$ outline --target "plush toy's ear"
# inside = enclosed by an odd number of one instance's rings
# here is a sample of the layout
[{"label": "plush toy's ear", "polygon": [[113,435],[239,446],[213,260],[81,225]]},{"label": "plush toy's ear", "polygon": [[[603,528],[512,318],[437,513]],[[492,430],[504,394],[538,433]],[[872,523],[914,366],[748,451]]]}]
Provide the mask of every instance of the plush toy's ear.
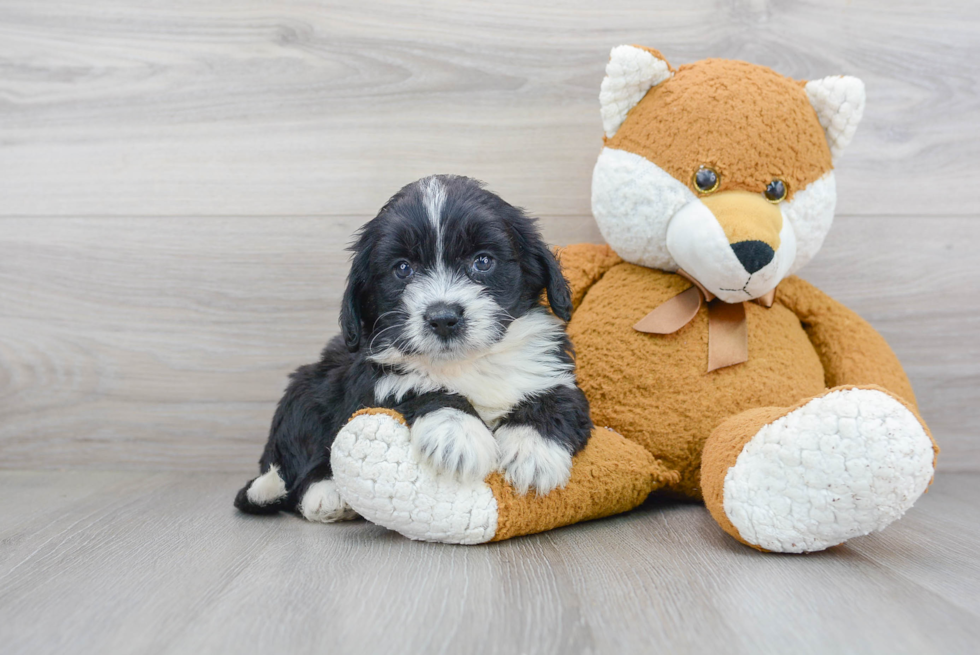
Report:
[{"label": "plush toy's ear", "polygon": [[863,115],[866,97],[864,83],[858,78],[847,76],[832,76],[806,83],[804,88],[824,130],[834,163],[850,142]]},{"label": "plush toy's ear", "polygon": [[671,77],[673,73],[669,64],[657,51],[636,46],[622,45],[612,48],[606,70],[606,75],[602,82],[599,96],[603,126],[606,137],[611,138],[623,123],[629,110],[639,102],[650,89]]}]

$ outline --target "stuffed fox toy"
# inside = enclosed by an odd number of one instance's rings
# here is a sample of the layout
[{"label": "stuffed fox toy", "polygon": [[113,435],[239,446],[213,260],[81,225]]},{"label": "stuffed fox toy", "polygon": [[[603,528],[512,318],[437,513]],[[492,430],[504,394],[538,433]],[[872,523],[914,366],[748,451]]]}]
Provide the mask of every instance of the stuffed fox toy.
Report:
[{"label": "stuffed fox toy", "polygon": [[703,500],[722,530],[759,551],[813,552],[883,528],[906,512],[931,482],[938,450],[918,411],[909,381],[887,343],[861,318],[793,274],[816,255],[832,223],[836,197],[833,164],[851,139],[864,109],[864,84],[847,76],[798,83],[763,67],[737,61],[708,59],[674,69],[656,50],[622,45],[613,49],[599,95],[605,141],[593,174],[592,209],[607,245],[571,245],[559,253],[576,308],[567,328],[577,353],[577,379],[589,400],[596,429],[586,449],[576,456],[569,484],[543,497],[517,494],[497,473],[477,484],[436,476],[414,460],[403,419],[387,410],[363,410],[339,433],[332,450],[333,473],[344,498],[363,517],[416,539],[471,544],[504,539],[632,509],[653,492]]}]

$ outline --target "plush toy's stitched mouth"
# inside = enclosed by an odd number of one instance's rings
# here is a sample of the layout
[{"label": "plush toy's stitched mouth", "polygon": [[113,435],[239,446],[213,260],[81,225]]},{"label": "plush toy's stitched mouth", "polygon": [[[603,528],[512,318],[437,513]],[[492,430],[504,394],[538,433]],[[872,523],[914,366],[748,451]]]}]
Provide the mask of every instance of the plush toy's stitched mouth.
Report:
[{"label": "plush toy's stitched mouth", "polygon": [[747,289],[752,279],[752,275],[750,274],[744,285],[740,288],[720,288],[719,290],[723,291],[736,292],[741,292],[745,293],[748,298],[751,299],[752,295]]}]

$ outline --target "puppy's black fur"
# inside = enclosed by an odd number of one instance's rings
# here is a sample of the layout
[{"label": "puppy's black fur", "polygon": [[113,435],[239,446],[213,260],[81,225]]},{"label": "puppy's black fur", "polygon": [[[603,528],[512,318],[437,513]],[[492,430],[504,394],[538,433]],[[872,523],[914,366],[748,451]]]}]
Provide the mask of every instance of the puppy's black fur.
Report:
[{"label": "puppy's black fur", "polygon": [[[419,417],[448,406],[478,417],[469,400],[450,389],[411,392],[399,398],[375,398],[375,386],[393,367],[371,360],[379,353],[429,354],[426,349],[438,349],[447,359],[466,349],[468,334],[478,328],[463,311],[450,336],[414,332],[402,297],[413,280],[436,270],[478,286],[499,308],[482,336],[492,342],[502,338],[511,322],[533,311],[542,311],[541,298],[545,293],[552,312],[566,322],[572,315],[570,292],[559,265],[529,217],[471,179],[454,176],[437,176],[405,186],[361,229],[351,250],[353,254],[340,314],[341,334],[329,341],[317,362],[296,369],[275,413],[267,443],[259,463],[263,475],[275,466],[288,491],[285,496],[260,505],[249,499],[250,480],[237,495],[234,505],[244,512],[259,514],[296,510],[310,484],[331,478],[330,449],[335,436],[356,410],[367,407],[390,407],[402,413],[411,427]],[[500,422],[533,426],[544,437],[564,445],[572,455],[584,446],[592,430],[587,400],[577,387],[555,385],[523,399]],[[568,365],[572,359],[572,345],[566,337],[555,344],[554,357]],[[434,221],[432,195],[426,192],[426,184],[439,186],[443,194],[438,219]],[[488,271],[478,270],[489,261]]]}]

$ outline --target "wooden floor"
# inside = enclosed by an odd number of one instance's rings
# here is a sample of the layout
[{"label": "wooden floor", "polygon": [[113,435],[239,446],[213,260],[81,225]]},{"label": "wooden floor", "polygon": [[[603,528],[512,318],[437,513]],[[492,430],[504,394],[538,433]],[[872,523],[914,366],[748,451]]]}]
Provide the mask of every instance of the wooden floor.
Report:
[{"label": "wooden floor", "polygon": [[6,472],[0,474],[0,651],[6,654],[129,653],[596,653],[975,653],[980,639],[980,474],[945,474],[903,520],[886,530],[819,554],[804,556],[759,554],[724,535],[700,505],[651,503],[627,515],[492,545],[464,547],[416,543],[362,521],[336,525],[313,525],[292,516],[261,518],[235,514],[229,501],[242,479],[234,474],[101,472]]}]

